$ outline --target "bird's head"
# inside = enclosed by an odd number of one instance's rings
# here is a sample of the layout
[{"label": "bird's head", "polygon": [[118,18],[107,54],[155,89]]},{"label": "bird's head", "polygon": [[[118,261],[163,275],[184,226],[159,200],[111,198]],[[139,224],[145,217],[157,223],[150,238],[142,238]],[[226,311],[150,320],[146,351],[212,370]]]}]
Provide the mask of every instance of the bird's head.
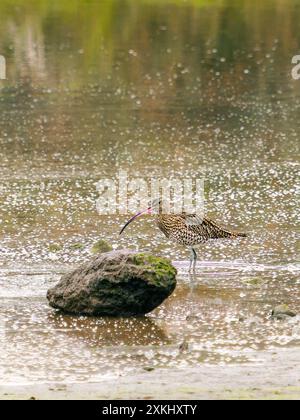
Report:
[{"label": "bird's head", "polygon": [[162,201],[161,198],[157,198],[157,199],[152,200],[147,208],[139,212],[129,219],[123,227],[120,232],[120,236],[123,232],[131,222],[133,222],[135,219],[144,214],[154,214],[152,213],[157,212],[160,210]]}]

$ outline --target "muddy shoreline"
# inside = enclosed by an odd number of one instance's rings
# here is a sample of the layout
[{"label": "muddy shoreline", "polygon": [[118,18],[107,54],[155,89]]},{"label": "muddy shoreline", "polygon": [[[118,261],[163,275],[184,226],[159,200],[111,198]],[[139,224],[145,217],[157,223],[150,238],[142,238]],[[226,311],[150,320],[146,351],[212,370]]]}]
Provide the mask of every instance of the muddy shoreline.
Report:
[{"label": "muddy shoreline", "polygon": [[263,361],[261,357],[259,363],[240,365],[204,365],[194,369],[162,369],[123,376],[118,376],[95,383],[55,383],[28,385],[0,385],[0,400],[33,399],[50,400],[63,399],[69,400],[76,399],[90,400],[95,399],[101,400],[114,399],[189,399],[193,400],[218,399],[251,399],[296,400],[300,399],[300,376],[296,369],[300,363],[300,354],[297,348],[266,353]]}]

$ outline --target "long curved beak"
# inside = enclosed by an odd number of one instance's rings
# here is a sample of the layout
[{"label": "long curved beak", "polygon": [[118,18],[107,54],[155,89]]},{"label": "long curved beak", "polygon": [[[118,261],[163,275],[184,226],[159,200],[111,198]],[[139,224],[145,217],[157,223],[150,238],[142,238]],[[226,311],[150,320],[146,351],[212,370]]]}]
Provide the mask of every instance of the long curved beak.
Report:
[{"label": "long curved beak", "polygon": [[151,211],[151,207],[146,208],[148,209],[139,212],[127,221],[126,223],[121,230],[119,234],[120,236],[123,232],[131,222],[132,222],[137,218],[143,214],[147,212],[150,213]]}]

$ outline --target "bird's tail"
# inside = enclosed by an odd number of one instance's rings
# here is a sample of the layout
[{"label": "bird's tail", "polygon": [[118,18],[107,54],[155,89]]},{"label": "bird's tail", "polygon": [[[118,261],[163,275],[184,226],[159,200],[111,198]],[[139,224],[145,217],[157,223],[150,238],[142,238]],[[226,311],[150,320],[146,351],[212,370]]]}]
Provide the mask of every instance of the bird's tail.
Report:
[{"label": "bird's tail", "polygon": [[208,238],[213,239],[220,239],[224,238],[233,239],[240,237],[247,237],[246,233],[231,231],[232,230],[227,230],[220,226],[216,223],[211,220],[206,218],[202,224],[207,231],[207,234]]},{"label": "bird's tail", "polygon": [[241,237],[245,238],[245,237],[249,236],[245,233],[228,230],[221,228],[220,227],[217,238],[222,238],[235,239]]},{"label": "bird's tail", "polygon": [[231,236],[232,238],[241,237],[246,238],[248,235],[246,233],[238,232],[231,232]]}]

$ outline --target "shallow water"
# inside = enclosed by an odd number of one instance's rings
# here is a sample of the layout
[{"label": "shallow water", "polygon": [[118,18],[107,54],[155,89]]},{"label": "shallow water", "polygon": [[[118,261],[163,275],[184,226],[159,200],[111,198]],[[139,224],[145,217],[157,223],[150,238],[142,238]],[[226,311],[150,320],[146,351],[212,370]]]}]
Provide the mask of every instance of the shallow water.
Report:
[{"label": "shallow water", "polygon": [[[7,80],[0,82],[0,190],[1,194],[0,303],[0,383],[23,383],[96,381],[103,377],[136,372],[143,369],[196,367],[202,364],[255,363],[262,366],[267,355],[300,346],[300,315],[285,322],[270,320],[272,307],[284,302],[300,313],[299,212],[299,126],[300,82],[291,78],[291,57],[300,52],[299,35],[300,3],[296,1],[237,2],[171,1],[109,1],[85,3],[83,14],[80,1],[2,1],[0,7],[0,53],[7,58]],[[47,306],[45,291],[59,280],[60,275],[90,257],[92,245],[103,237],[114,246],[151,251],[172,258],[179,271],[177,289],[171,298],[145,319],[92,319],[61,316]],[[188,251],[165,240],[148,216],[131,225],[120,240],[117,233],[128,216],[100,216],[96,210],[97,191],[95,185],[100,178],[114,177],[121,167],[133,177],[201,177],[205,179],[206,209],[209,215],[225,225],[249,233],[249,239],[232,242],[210,242],[200,247],[197,274],[192,280],[187,275]]]}]

